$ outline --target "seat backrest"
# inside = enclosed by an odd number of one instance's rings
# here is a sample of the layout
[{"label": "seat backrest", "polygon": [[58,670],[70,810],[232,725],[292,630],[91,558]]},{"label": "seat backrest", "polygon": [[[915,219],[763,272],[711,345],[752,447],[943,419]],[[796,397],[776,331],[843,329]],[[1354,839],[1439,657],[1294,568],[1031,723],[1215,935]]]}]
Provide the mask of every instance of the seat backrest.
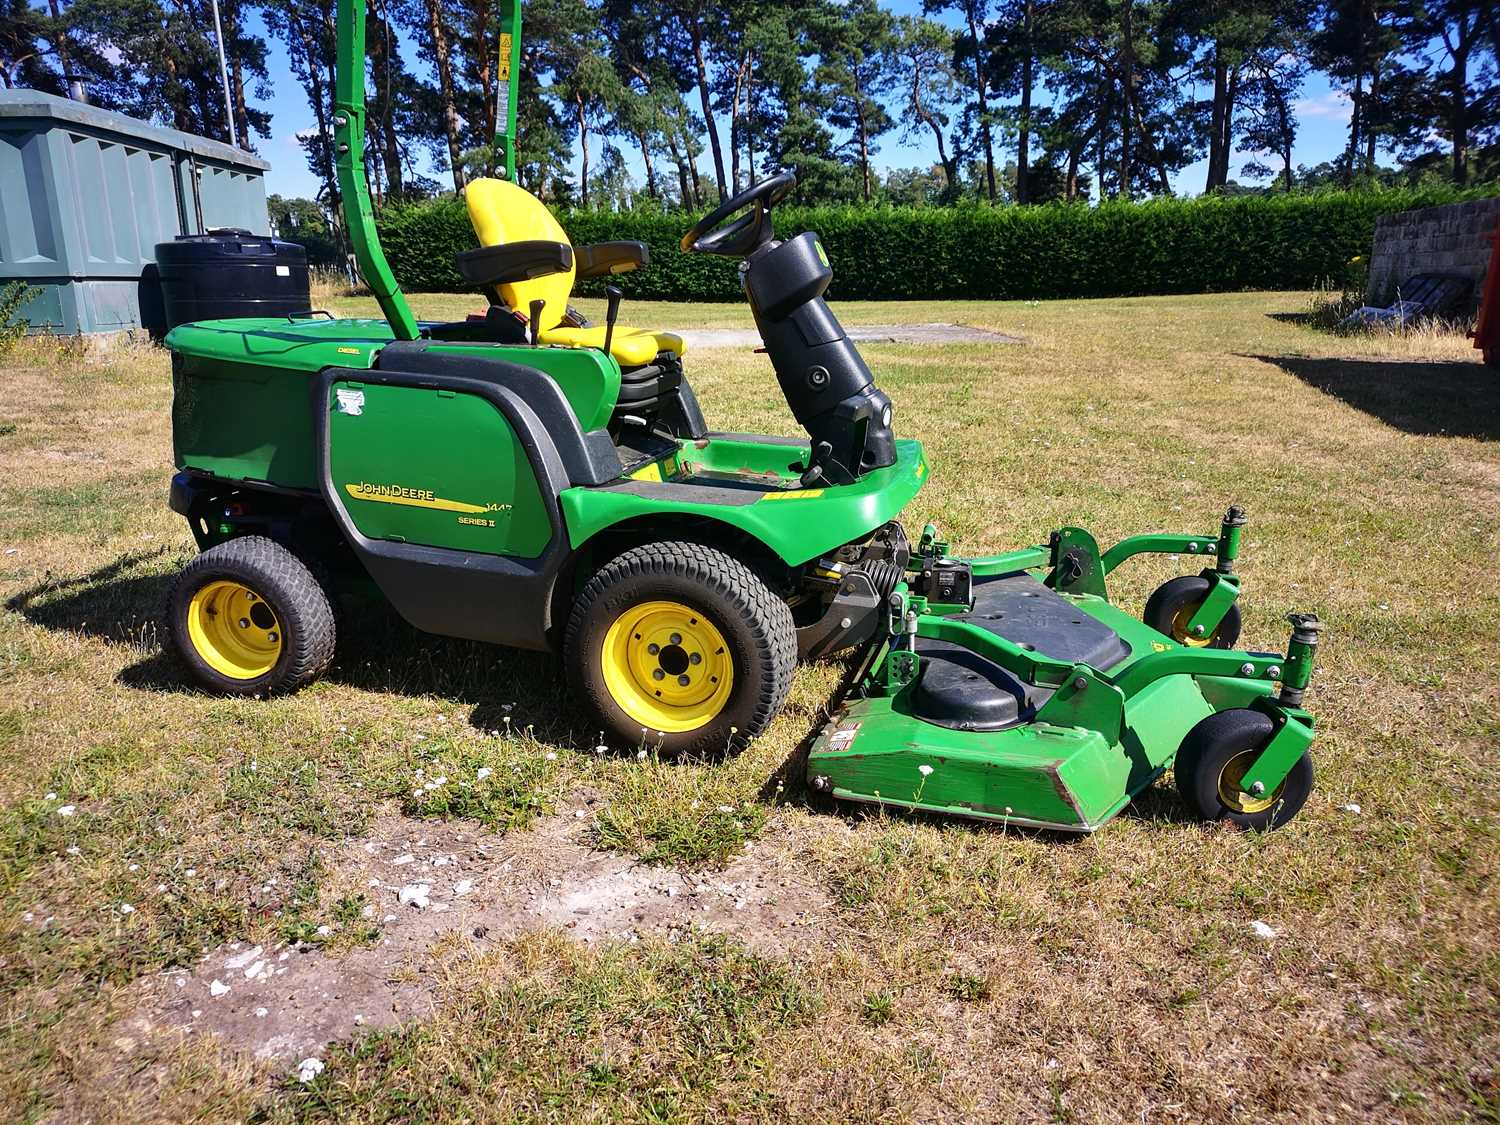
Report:
[{"label": "seat backrest", "polygon": [[[469,182],[463,191],[469,216],[480,245],[490,246],[530,240],[546,240],[572,245],[561,226],[541,201],[514,183],[493,178],[479,178]],[[567,270],[531,280],[497,286],[501,299],[522,316],[530,318],[530,302],[540,299],[545,302],[541,319],[541,330],[557,327],[565,315],[575,276],[575,269],[571,265]]]}]

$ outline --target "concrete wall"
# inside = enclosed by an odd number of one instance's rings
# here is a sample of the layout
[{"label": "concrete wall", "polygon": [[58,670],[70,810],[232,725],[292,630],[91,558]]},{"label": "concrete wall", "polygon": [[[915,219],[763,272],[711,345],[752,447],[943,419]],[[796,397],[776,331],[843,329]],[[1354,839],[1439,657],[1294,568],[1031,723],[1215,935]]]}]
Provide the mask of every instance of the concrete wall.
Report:
[{"label": "concrete wall", "polygon": [[104,332],[151,325],[161,309],[154,254],[155,243],[216,227],[242,227],[260,235],[269,231],[264,182],[267,162],[220,142],[168,129],[34,90],[0,90],[0,283],[19,278],[40,291],[19,313],[30,321],[32,333]]},{"label": "concrete wall", "polygon": [[1500,224],[1500,196],[1391,214],[1377,219],[1369,271],[1368,302],[1384,306],[1395,299],[1397,287],[1414,274],[1431,273],[1468,277],[1474,285],[1470,309],[1477,308],[1482,282],[1492,250],[1486,236]]}]

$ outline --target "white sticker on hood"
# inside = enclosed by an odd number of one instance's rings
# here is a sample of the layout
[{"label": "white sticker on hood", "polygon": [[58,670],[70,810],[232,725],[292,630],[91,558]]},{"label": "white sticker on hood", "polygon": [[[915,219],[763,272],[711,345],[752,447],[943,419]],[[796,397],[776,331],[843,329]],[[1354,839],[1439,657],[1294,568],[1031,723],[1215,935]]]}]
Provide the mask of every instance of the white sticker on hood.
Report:
[{"label": "white sticker on hood", "polygon": [[336,389],[336,411],[353,416],[362,415],[365,399],[363,390],[347,389]]}]

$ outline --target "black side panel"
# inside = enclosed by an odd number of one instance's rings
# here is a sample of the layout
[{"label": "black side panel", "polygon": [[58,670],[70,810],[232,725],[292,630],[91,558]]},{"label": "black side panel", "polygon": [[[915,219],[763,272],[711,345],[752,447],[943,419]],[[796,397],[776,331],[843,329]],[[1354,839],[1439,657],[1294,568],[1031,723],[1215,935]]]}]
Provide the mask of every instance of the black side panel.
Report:
[{"label": "black side panel", "polygon": [[583,433],[569,403],[554,378],[539,370],[512,362],[436,350],[425,341],[399,341],[386,345],[377,357],[376,370],[405,373],[418,386],[451,386],[456,390],[464,382],[484,383],[509,390],[520,397],[534,412],[563,463],[569,483],[580,485],[599,485],[618,478],[623,469],[606,430]]},{"label": "black side panel", "polygon": [[[339,530],[378,586],[404,619],[424,632],[531,649],[548,650],[553,591],[559,574],[571,554],[557,497],[569,483],[567,469],[544,419],[524,393],[495,378],[476,379],[384,370],[325,368],[311,384],[320,489]],[[515,431],[536,474],[552,528],[552,539],[538,559],[522,559],[367,538],[354,525],[332,481],[329,426],[331,384],[340,380],[382,385],[446,389],[481,397],[496,407]],[[488,374],[517,365],[476,361]],[[515,368],[536,377],[556,391],[553,381],[530,369]],[[574,420],[573,434],[581,448],[583,439]]]}]

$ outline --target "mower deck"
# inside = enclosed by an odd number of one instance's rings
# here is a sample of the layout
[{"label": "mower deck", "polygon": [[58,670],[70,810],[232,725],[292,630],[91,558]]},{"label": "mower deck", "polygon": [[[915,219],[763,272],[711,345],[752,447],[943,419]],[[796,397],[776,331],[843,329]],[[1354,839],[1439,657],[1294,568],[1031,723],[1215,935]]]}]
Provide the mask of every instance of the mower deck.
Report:
[{"label": "mower deck", "polygon": [[[852,698],[818,737],[809,755],[808,774],[818,789],[840,799],[1066,831],[1091,832],[1108,821],[1168,768],[1187,733],[1201,720],[1225,706],[1242,706],[1272,693],[1272,685],[1216,677],[1164,676],[1125,699],[1118,739],[1088,725],[1048,721],[1047,705],[1069,686],[1027,683],[969,646],[922,637],[913,646],[921,668],[913,682],[893,692],[881,688],[878,674],[866,678],[863,698]],[[1115,679],[1147,657],[1183,647],[1096,595],[1058,593],[1043,584],[1041,569],[975,578],[973,609],[940,615],[946,620],[966,623],[1043,657],[1094,670]],[[1120,697],[1124,694],[1101,676],[1088,690]],[[1108,708],[1101,708],[1099,726],[1109,727]],[[1072,711],[1081,724],[1093,717]]]}]

